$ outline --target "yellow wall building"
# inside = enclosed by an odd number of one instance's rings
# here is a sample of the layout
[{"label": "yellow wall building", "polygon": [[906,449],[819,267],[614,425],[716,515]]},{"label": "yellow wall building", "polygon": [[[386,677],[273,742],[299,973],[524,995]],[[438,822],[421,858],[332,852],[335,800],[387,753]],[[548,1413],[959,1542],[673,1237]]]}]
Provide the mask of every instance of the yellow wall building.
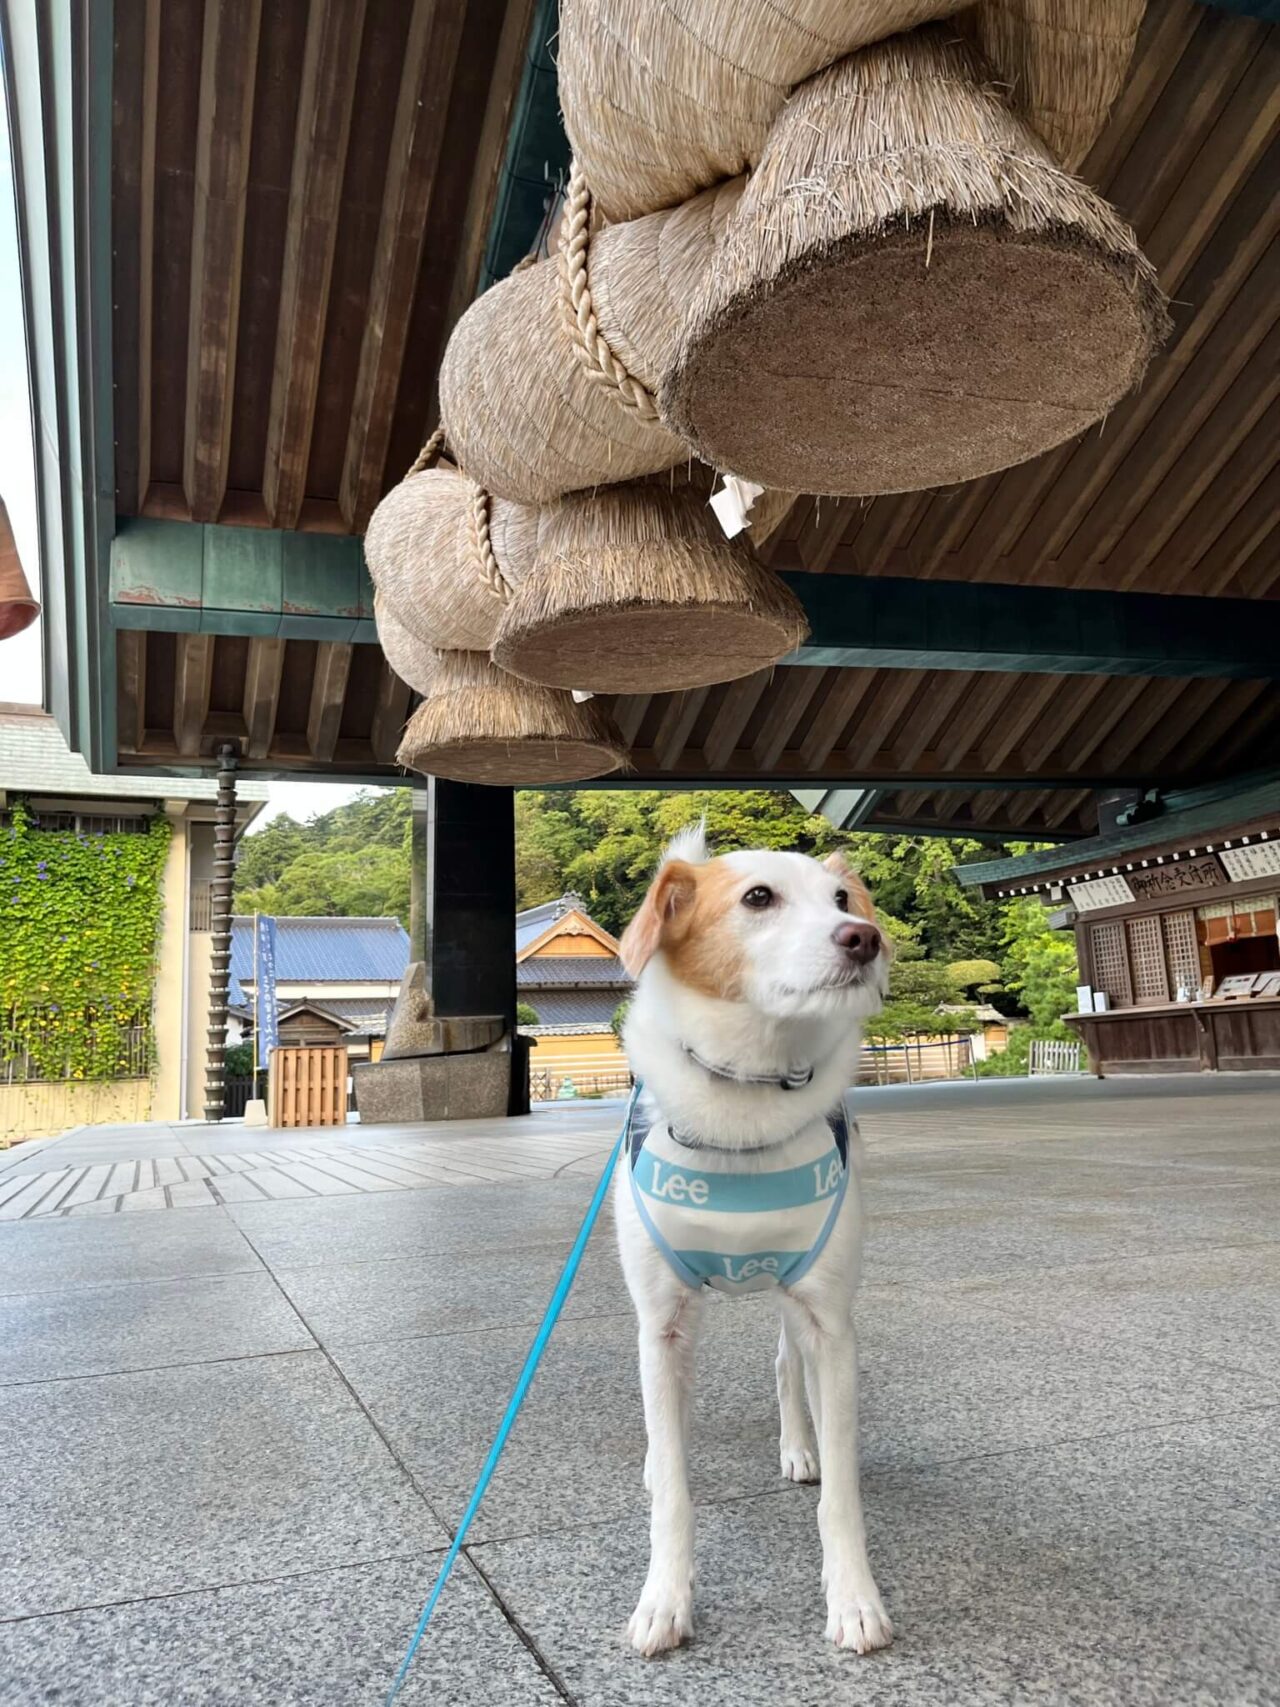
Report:
[{"label": "yellow wall building", "polygon": [[613,1014],[629,997],[632,986],[618,956],[618,941],[591,919],[579,897],[571,893],[516,915],[517,992],[519,1000],[537,1012],[537,1023],[521,1024],[520,1031],[531,1039],[531,1089],[534,1100],[617,1094],[630,1085],[626,1059],[612,1028]]},{"label": "yellow wall building", "polygon": [[[0,821],[20,798],[46,828],[122,833],[141,828],[158,812],[169,818],[172,833],[162,877],[162,905],[152,1017],[153,1069],[149,1077],[103,1081],[23,1081],[0,1061],[0,1147],[32,1138],[54,1135],[79,1125],[200,1117],[203,1107],[211,948],[209,931],[216,782],[211,779],[99,776],[68,749],[52,717],[35,707],[0,705]],[[242,830],[266,803],[266,784],[243,782],[238,787],[238,828]]]}]

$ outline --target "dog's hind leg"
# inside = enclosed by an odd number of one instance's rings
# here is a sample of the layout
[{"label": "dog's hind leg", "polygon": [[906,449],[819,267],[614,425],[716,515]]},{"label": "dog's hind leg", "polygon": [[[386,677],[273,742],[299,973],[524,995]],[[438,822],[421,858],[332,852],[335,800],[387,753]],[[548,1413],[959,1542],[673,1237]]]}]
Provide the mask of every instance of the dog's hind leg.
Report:
[{"label": "dog's hind leg", "polygon": [[780,1418],[780,1464],[783,1477],[796,1482],[810,1483],[820,1479],[818,1449],[805,1399],[805,1372],[800,1348],[789,1339],[785,1317],[781,1325],[775,1368]]},{"label": "dog's hind leg", "polygon": [[648,1441],[646,1468],[652,1501],[650,1562],[647,1580],[627,1631],[634,1648],[649,1657],[681,1645],[692,1633],[693,1547],[693,1507],[688,1485],[687,1428],[696,1334],[701,1308],[700,1293],[680,1285],[679,1297],[637,1299],[641,1380]]}]

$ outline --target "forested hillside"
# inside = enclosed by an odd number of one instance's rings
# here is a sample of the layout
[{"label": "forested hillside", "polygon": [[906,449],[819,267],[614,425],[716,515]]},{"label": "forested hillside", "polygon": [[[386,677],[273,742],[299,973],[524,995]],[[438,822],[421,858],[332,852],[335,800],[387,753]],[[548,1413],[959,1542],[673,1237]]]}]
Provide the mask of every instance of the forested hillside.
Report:
[{"label": "forested hillside", "polygon": [[[1074,959],[1070,938],[1047,931],[1038,902],[990,903],[976,898],[950,877],[951,865],[993,852],[975,843],[910,835],[840,832],[805,811],[789,793],[769,791],[522,791],[516,799],[518,905],[528,907],[574,889],[600,924],[618,933],[638,905],[663,845],[681,827],[705,814],[711,843],[718,849],[748,846],[795,849],[820,855],[843,846],[870,887],[899,950],[891,1007],[881,1029],[889,1033],[923,1026],[940,1001],[983,999],[1031,1015],[1038,1034],[1055,1034],[1057,1015],[1073,1005]],[[410,791],[369,792],[303,825],[283,816],[242,842],[236,881],[236,910],[338,916],[395,914],[408,925],[410,881]]]},{"label": "forested hillside", "polygon": [[262,911],[280,916],[314,915],[347,917],[396,915],[408,926],[410,882],[410,790],[396,789],[383,792],[367,791],[346,804],[301,825],[285,814],[241,841],[236,872],[235,905],[238,912]]}]

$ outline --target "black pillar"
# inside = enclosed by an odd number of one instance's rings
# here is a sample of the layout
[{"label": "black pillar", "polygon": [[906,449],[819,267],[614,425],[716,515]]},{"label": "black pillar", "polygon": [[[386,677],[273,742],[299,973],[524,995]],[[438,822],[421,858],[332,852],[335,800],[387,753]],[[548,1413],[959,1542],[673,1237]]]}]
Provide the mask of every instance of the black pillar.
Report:
[{"label": "black pillar", "polygon": [[444,1016],[498,1014],[505,1017],[514,1045],[511,1113],[528,1110],[527,1056],[516,1040],[514,798],[511,790],[431,778],[428,784],[425,905],[426,965],[436,1013]]},{"label": "black pillar", "polygon": [[410,913],[408,931],[410,942],[410,960],[414,962],[427,960],[427,930],[426,926],[428,819],[429,794],[426,788],[413,787],[411,791],[411,878]]}]

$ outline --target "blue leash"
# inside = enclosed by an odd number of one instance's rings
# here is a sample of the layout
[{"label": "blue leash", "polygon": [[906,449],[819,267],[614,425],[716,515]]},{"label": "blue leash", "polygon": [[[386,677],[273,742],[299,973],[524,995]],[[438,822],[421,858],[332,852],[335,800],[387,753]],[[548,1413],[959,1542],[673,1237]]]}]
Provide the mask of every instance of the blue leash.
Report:
[{"label": "blue leash", "polygon": [[640,1090],[638,1085],[631,1097],[625,1119],[558,1280],[475,1487],[386,1698],[385,1707],[393,1707],[478,1508],[486,1492],[554,1328],[567,1299],[603,1202],[631,1121],[631,1114]]}]

